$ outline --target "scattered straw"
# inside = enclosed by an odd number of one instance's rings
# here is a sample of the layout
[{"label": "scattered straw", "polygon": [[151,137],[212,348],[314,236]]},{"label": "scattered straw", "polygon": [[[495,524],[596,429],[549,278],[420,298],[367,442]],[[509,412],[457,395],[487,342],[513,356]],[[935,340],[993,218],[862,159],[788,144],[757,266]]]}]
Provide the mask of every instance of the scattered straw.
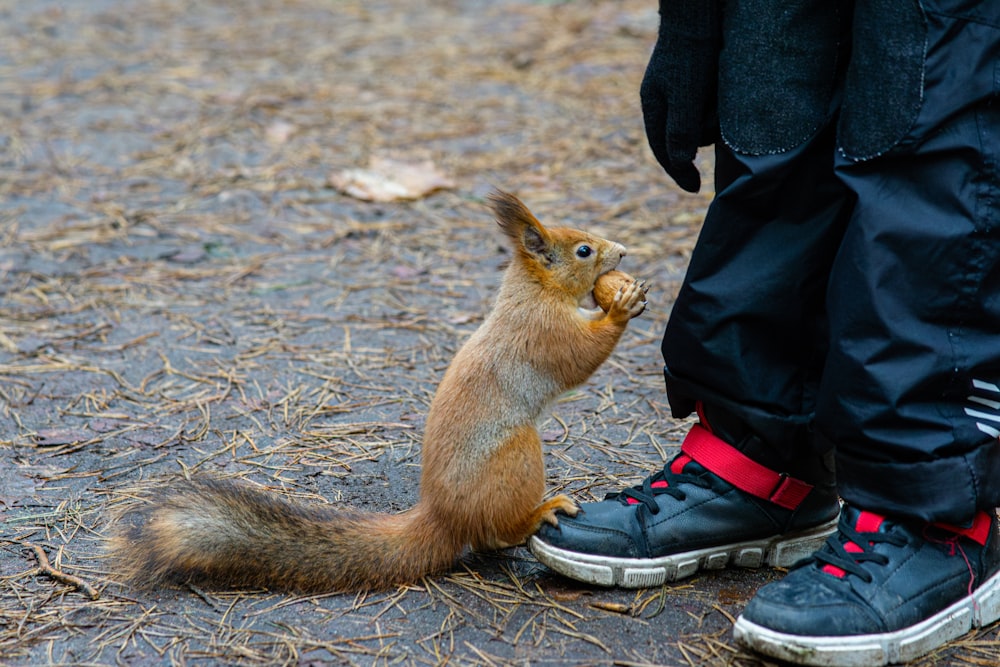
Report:
[{"label": "scattered straw", "polygon": [[[133,589],[122,584],[102,548],[112,515],[160,482],[201,474],[237,479],[289,498],[396,512],[417,500],[423,420],[437,383],[458,346],[478,324],[491,303],[507,255],[482,200],[494,185],[518,193],[543,221],[588,229],[629,246],[622,268],[652,283],[649,309],[631,324],[613,358],[584,386],[562,399],[543,424],[549,493],[565,492],[584,502],[639,481],[673,453],[687,425],[672,420],[663,394],[659,339],[712,191],[687,195],[671,185],[645,146],[637,92],[659,19],[651,0],[374,3],[361,0],[0,2],[0,203],[0,662],[13,665],[594,664],[760,666],[759,662],[731,647],[730,620],[767,572],[724,572],[649,591],[604,590],[575,584],[551,574],[522,548],[465,556],[452,572],[397,590],[360,595],[288,596],[259,590]],[[364,167],[380,154],[433,165],[454,182],[454,188],[409,202],[363,203],[328,187],[331,174]],[[998,653],[995,625],[932,656],[940,664],[984,664]]]}]

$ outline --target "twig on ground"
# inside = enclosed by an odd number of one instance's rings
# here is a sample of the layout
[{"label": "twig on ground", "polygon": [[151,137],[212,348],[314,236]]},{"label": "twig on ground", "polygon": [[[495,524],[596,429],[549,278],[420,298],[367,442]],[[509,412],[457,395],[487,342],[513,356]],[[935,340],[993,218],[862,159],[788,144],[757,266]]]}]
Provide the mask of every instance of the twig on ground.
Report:
[{"label": "twig on ground", "polygon": [[45,552],[40,546],[33,544],[23,544],[32,550],[38,563],[37,573],[43,574],[59,582],[72,586],[76,588],[85,594],[92,600],[96,600],[100,598],[100,593],[92,586],[81,578],[63,572],[52,567]]}]

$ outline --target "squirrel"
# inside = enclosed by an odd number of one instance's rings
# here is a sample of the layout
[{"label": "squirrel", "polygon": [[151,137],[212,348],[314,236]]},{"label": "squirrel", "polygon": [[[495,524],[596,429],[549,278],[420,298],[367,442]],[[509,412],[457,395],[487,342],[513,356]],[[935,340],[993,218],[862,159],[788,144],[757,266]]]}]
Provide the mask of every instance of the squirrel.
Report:
[{"label": "squirrel", "polygon": [[545,522],[557,525],[557,511],[574,517],[578,507],[566,494],[543,501],[545,477],[541,441],[536,425],[544,410],[562,393],[584,382],[609,356],[630,320],[645,308],[646,285],[634,280],[624,283],[605,310],[594,307],[592,292],[599,276],[615,268],[627,251],[623,245],[569,228],[545,228],[515,195],[496,190],[488,198],[496,220],[514,251],[491,312],[455,355],[434,395],[425,423],[419,502],[398,515],[291,502],[238,482],[196,477],[155,491],[145,502],[132,504],[122,513],[110,541],[110,554],[124,580],[143,587],[188,582],[215,587],[257,587],[305,592],[342,592],[384,589],[449,569],[468,545],[477,550],[493,550],[521,544]]}]

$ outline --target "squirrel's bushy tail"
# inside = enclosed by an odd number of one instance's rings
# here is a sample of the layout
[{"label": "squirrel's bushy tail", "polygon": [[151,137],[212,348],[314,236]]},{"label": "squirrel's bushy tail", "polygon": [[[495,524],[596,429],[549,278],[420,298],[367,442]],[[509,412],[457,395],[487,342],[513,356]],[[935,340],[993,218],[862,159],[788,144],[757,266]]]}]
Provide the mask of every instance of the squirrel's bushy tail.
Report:
[{"label": "squirrel's bushy tail", "polygon": [[309,592],[346,591],[384,588],[448,568],[463,549],[445,530],[440,530],[421,504],[402,514],[392,515],[298,504],[236,482],[198,478],[157,492],[146,504],[131,506],[119,519],[117,532],[112,538],[110,550],[117,570],[133,583],[150,586],[168,582],[189,582],[216,587],[261,587]]}]

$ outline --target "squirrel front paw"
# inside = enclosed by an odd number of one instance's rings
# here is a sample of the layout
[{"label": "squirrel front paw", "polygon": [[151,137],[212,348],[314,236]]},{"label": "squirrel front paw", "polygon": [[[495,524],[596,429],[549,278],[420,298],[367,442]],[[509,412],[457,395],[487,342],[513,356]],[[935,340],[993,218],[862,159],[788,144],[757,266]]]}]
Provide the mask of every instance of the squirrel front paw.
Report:
[{"label": "squirrel front paw", "polygon": [[645,281],[634,280],[620,287],[613,300],[608,313],[611,318],[628,320],[638,316],[644,311],[647,305],[646,297],[648,290]]}]

